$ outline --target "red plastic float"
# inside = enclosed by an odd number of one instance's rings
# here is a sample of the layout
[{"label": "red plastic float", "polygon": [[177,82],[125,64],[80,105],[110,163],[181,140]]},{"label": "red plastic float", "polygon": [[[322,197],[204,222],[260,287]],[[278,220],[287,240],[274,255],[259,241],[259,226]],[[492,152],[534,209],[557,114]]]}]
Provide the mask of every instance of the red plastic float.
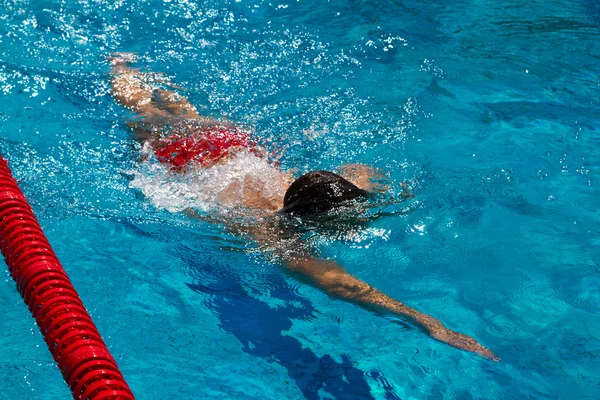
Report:
[{"label": "red plastic float", "polygon": [[83,400],[133,400],[134,396],[124,379],[114,359],[111,355],[64,270],[53,251],[35,217],[32,210],[11,173],[6,161],[0,155],[0,248],[13,278],[21,295],[35,318],[49,348],[75,398]]}]

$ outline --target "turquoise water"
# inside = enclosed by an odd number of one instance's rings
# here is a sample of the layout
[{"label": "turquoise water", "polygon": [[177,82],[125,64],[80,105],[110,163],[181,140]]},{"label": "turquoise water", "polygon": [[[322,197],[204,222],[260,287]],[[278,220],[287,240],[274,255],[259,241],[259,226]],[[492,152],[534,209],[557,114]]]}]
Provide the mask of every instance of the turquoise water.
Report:
[{"label": "turquoise water", "polygon": [[[600,178],[600,6],[593,0],[399,1],[107,1],[11,0],[0,6],[0,152],[8,159],[49,238],[138,399],[250,398],[323,399],[596,399],[600,390],[600,239],[598,201]],[[281,153],[282,166],[303,171],[334,168],[345,162],[363,162],[385,170],[395,184],[407,179],[416,195],[406,207],[353,230],[317,232],[310,239],[325,257],[336,258],[348,271],[407,304],[441,319],[450,328],[472,335],[502,358],[498,364],[444,345],[397,319],[385,318],[332,298],[292,277],[250,243],[227,234],[222,227],[192,220],[175,211],[194,185],[182,180],[165,207],[152,188],[172,193],[169,175],[140,164],[140,151],[124,124],[129,114],[110,98],[106,54],[112,51],[138,52],[142,70],[161,72],[186,89],[184,93],[204,114],[227,118],[251,126],[255,135]],[[70,395],[7,271],[0,294],[0,378],[6,399],[58,399]]]}]

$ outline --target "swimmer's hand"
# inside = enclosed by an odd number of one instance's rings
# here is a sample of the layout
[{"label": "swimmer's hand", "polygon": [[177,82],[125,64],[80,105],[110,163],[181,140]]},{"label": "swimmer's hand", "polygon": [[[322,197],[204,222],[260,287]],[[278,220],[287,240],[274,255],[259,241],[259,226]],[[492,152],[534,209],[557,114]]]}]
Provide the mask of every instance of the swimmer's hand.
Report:
[{"label": "swimmer's hand", "polygon": [[379,193],[386,192],[389,188],[389,186],[381,182],[386,178],[381,173],[372,167],[358,163],[351,163],[349,164],[344,164],[337,169],[338,174],[360,188],[369,191]]},{"label": "swimmer's hand", "polygon": [[500,361],[500,358],[495,355],[488,349],[483,346],[474,339],[464,334],[450,330],[444,327],[443,328],[430,331],[431,336],[436,339],[458,348],[476,353],[495,362]]}]

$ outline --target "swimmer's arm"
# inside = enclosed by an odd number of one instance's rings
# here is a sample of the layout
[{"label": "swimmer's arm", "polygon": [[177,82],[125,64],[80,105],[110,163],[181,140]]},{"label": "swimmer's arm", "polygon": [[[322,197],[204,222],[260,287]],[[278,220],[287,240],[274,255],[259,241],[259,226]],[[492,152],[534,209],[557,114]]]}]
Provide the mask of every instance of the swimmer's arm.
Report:
[{"label": "swimmer's arm", "polygon": [[[384,177],[384,176],[381,172],[370,166],[358,163],[349,163],[339,167],[337,171],[339,175],[340,175],[358,187],[365,190],[376,193],[382,193],[388,191],[390,187],[389,179]],[[410,184],[406,181],[401,184],[400,202],[408,199],[414,197],[414,194],[410,192]]]},{"label": "swimmer's arm", "polygon": [[386,185],[379,182],[383,175],[372,167],[364,164],[356,163],[349,163],[341,166],[337,169],[338,174],[358,187],[371,192],[384,192],[388,189]]},{"label": "swimmer's arm", "polygon": [[491,351],[480,344],[474,339],[464,334],[447,329],[439,320],[405,305],[351,275],[333,261],[317,259],[307,255],[289,253],[284,258],[285,263],[291,271],[301,274],[309,279],[311,283],[324,290],[331,296],[355,303],[366,308],[378,311],[386,311],[409,319],[422,328],[433,338],[458,348],[476,353],[496,361],[500,360]]},{"label": "swimmer's arm", "polygon": [[[371,310],[389,312],[402,317],[407,318],[422,328],[433,338],[457,348],[476,353],[496,361],[501,360],[488,349],[469,336],[446,328],[440,321],[429,315],[422,313],[395,300],[361,280],[351,275],[334,261],[318,259],[312,256],[298,237],[280,238],[278,225],[264,221],[254,224],[242,224],[231,221],[227,225],[230,231],[238,235],[248,235],[260,244],[268,247],[283,263],[290,271],[297,274],[312,284],[325,291],[328,295],[354,303]],[[199,214],[192,210],[187,210],[188,215],[203,219]]]}]

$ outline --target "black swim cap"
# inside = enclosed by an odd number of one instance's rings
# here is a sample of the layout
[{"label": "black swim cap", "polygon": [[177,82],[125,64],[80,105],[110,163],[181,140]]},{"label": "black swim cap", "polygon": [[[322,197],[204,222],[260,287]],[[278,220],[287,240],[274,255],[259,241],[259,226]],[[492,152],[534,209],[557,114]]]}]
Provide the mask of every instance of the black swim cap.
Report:
[{"label": "black swim cap", "polygon": [[297,216],[307,216],[320,214],[331,210],[345,202],[351,200],[368,197],[369,193],[353,184],[342,177],[334,173],[326,171],[312,171],[302,176],[293,182],[288,189],[284,197],[284,206],[280,212]]}]

